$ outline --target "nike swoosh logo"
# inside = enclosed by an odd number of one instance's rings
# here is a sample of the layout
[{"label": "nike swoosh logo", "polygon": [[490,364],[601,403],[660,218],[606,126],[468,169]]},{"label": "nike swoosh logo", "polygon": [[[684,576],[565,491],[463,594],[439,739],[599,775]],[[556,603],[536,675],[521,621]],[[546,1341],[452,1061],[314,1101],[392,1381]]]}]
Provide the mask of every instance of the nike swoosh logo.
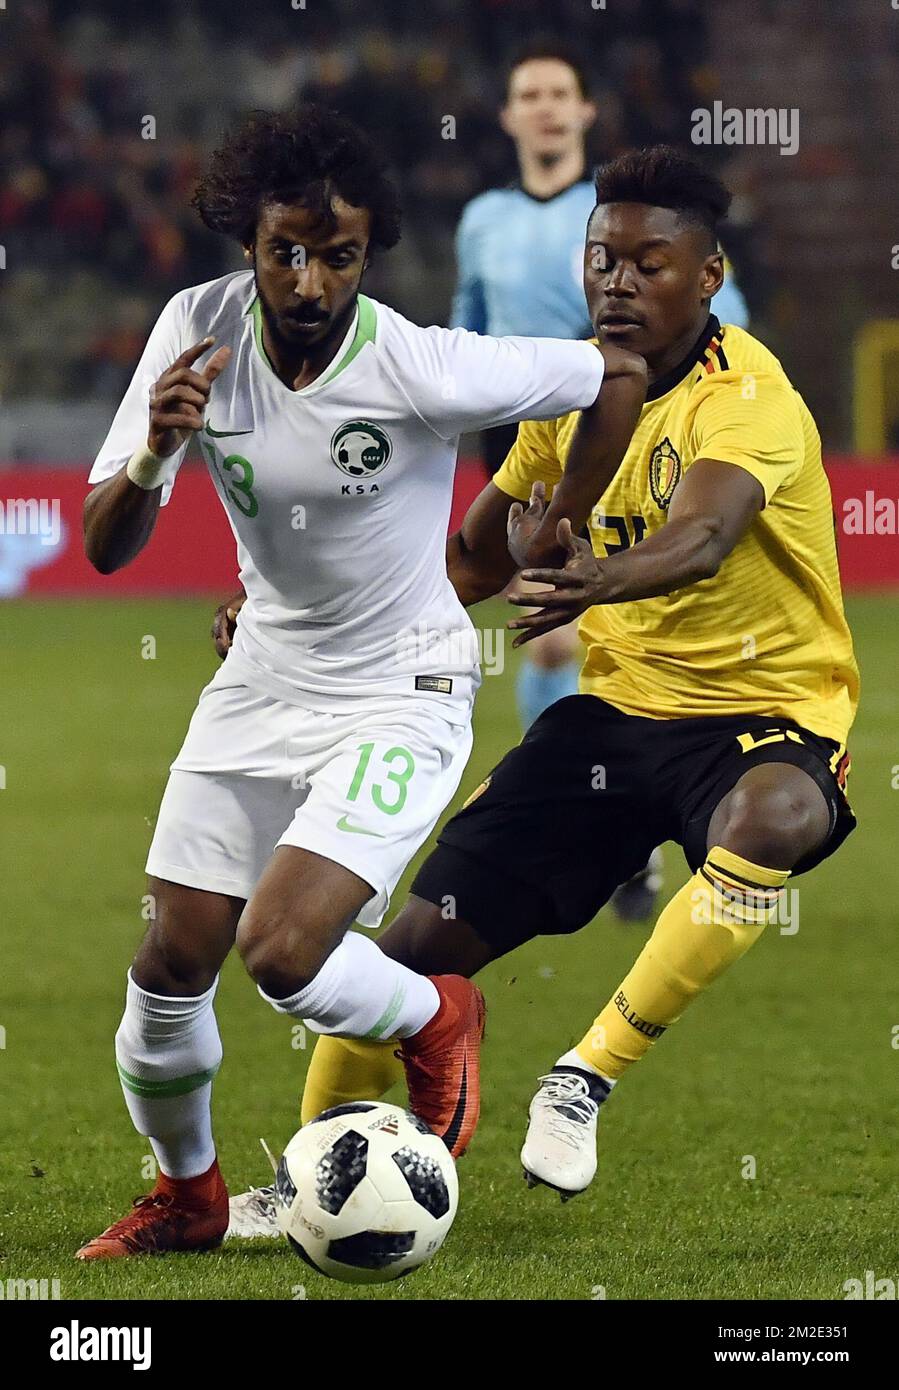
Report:
[{"label": "nike swoosh logo", "polygon": [[235,437],[241,435],[246,435],[255,431],[252,430],[240,431],[219,431],[213,428],[209,422],[205,427],[205,432],[213,437]]},{"label": "nike swoosh logo", "polygon": [[343,815],[337,822],[337,828],[340,830],[358,834],[368,835],[380,838],[386,838],[382,834],[356,826],[350,824],[347,815]]},{"label": "nike swoosh logo", "polygon": [[465,1115],[467,1103],[467,1054],[463,1060],[463,1067],[459,1094],[454,1114],[446,1131],[442,1137],[446,1146],[451,1152],[459,1137]]}]

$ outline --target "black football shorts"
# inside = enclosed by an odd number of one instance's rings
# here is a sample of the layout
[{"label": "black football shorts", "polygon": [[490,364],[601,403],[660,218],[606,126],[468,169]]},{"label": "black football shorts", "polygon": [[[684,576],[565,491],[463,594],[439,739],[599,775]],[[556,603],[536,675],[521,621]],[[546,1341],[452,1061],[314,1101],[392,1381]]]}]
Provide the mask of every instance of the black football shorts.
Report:
[{"label": "black football shorts", "polygon": [[832,815],[828,839],[793,870],[800,874],[832,854],[856,825],[843,788],[849,759],[838,745],[780,717],[724,716],[659,720],[628,715],[591,694],[564,698],[546,710],[439,835],[437,846],[412,883],[412,893],[443,907],[452,900],[454,915],[470,924],[483,939],[505,950],[541,934],[572,933],[590,921],[620,885],[642,869],[655,846],[671,839],[679,843],[693,872],[706,860],[708,824],[717,805],[750,767],[770,761],[793,763],[813,777],[826,797]]}]

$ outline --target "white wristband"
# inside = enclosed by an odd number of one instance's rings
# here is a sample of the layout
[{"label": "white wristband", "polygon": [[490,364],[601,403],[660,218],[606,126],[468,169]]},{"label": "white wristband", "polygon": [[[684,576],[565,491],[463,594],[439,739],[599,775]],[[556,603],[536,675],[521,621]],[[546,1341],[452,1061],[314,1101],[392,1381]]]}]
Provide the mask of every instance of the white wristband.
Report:
[{"label": "white wristband", "polygon": [[145,446],[134,453],[126,466],[126,474],[134,484],[143,490],[152,491],[161,486],[168,476],[171,460],[167,458],[159,458]]}]

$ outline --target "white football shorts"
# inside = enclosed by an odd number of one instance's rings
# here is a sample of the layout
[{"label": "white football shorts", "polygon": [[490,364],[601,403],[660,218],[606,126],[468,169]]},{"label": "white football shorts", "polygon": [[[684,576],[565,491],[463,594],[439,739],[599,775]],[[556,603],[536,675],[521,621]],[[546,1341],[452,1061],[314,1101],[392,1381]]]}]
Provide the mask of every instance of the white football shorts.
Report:
[{"label": "white football shorts", "polygon": [[228,682],[223,669],[202,694],[163,795],[146,867],[149,874],[184,885],[247,899],[277,845],[299,846],[341,864],[373,886],[374,894],[357,916],[361,925],[375,929],[380,923],[399,878],[456,791],[471,752],[471,700],[461,700],[458,709],[416,694],[382,708],[335,713],[308,710]]}]

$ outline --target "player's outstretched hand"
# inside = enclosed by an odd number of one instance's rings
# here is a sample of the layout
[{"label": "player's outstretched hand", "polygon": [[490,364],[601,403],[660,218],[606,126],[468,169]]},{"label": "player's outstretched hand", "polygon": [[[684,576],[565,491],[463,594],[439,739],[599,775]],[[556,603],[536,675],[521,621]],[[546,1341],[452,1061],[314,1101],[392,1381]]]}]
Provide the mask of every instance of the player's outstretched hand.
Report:
[{"label": "player's outstretched hand", "polygon": [[528,507],[526,511],[521,502],[513,502],[509,510],[507,524],[507,536],[509,552],[519,569],[527,565],[529,548],[534,536],[539,529],[546,511],[545,486],[542,481],[535,481],[532,488]]},{"label": "player's outstretched hand", "polygon": [[227,364],[232,350],[227,347],[219,348],[200,371],[193,370],[194,364],[214,343],[214,337],[208,337],[183,352],[155,382],[150,392],[148,447],[159,458],[169,457],[179,449],[189,434],[203,429],[203,413],[207,405],[212,384]]},{"label": "player's outstretched hand", "polygon": [[225,658],[232,644],[240,611],[246,599],[245,593],[241,592],[219,606],[215,613],[211,633],[217,654],[221,660]]},{"label": "player's outstretched hand", "polygon": [[521,578],[528,581],[554,585],[552,589],[509,595],[509,602],[522,607],[538,607],[536,612],[510,620],[506,626],[510,629],[523,629],[513,642],[513,647],[518,647],[538,636],[568,624],[593,604],[601,573],[600,566],[589,542],[573,534],[570,521],[564,517],[557,526],[557,538],[567,557],[563,569],[538,568],[522,570]]}]

